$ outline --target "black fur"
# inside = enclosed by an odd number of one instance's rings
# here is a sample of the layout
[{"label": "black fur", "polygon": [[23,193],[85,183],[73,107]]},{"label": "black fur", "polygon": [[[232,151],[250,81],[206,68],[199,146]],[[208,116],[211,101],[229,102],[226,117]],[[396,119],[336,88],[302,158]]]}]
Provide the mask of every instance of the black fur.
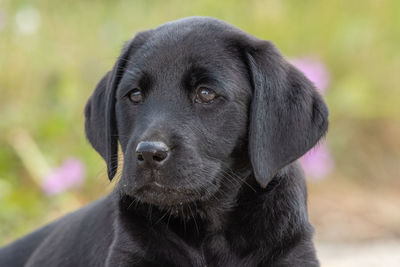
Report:
[{"label": "black fur", "polygon": [[[110,180],[115,176],[118,165],[118,142],[122,150],[124,163],[119,181],[111,194],[32,233],[0,250],[0,266],[297,266],[319,266],[312,242],[313,229],[308,220],[306,186],[301,170],[295,161],[317,143],[327,130],[328,110],[315,88],[305,76],[286,61],[270,42],[260,40],[228,24],[212,18],[192,17],[164,24],[157,28],[140,33],[126,44],[114,67],[98,84],[85,109],[87,138],[106,161]],[[170,149],[169,158],[159,169],[142,168],[136,160],[135,148],[143,140],[164,142]],[[198,87],[212,88],[219,96],[210,104],[195,102]],[[137,104],[132,103],[127,95],[134,87],[143,90],[143,101]],[[154,183],[163,184],[163,188],[156,187]]]}]

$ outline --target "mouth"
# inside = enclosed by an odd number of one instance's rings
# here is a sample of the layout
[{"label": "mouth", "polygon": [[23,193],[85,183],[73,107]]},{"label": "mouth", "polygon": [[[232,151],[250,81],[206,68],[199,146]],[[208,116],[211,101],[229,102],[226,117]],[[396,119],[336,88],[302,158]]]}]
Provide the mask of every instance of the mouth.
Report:
[{"label": "mouth", "polygon": [[173,188],[165,186],[157,182],[152,182],[146,184],[135,190],[134,195],[137,199],[141,201],[159,206],[169,206],[180,205],[200,199],[202,197],[199,193],[192,189],[182,188]]}]

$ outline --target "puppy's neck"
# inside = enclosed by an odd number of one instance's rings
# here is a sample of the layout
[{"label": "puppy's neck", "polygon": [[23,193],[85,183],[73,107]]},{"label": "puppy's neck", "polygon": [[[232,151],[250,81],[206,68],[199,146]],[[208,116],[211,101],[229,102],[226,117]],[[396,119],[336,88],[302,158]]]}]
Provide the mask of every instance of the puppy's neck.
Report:
[{"label": "puppy's neck", "polygon": [[[286,240],[293,245],[305,236],[312,236],[312,228],[308,221],[305,181],[299,168],[294,164],[276,175],[266,188],[259,187],[252,173],[240,186],[232,185],[227,193],[205,202],[194,203],[190,206],[183,206],[177,209],[177,215],[171,210],[144,203],[137,203],[130,197],[122,197],[118,203],[119,207],[113,229],[115,244],[130,244],[134,246],[137,242],[145,244],[156,244],[161,241],[165,244],[181,244],[179,250],[185,250],[184,254],[192,254],[201,258],[202,253],[206,253],[210,258],[217,257],[226,257],[220,255],[231,255],[245,253],[250,248],[256,250],[261,249],[263,254],[272,254],[288,246],[281,241]],[[159,250],[160,257],[166,257],[163,250]],[[217,250],[214,244],[220,244]]]}]

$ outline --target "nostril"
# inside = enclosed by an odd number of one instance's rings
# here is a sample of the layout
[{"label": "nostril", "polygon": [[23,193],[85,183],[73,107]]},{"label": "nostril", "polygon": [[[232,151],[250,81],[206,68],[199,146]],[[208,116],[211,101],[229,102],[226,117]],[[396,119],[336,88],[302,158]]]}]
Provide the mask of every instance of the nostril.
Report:
[{"label": "nostril", "polygon": [[138,161],[144,161],[143,155],[141,153],[137,153],[137,157]]},{"label": "nostril", "polygon": [[159,162],[163,161],[168,155],[167,152],[163,151],[157,151],[153,156],[153,160]]}]

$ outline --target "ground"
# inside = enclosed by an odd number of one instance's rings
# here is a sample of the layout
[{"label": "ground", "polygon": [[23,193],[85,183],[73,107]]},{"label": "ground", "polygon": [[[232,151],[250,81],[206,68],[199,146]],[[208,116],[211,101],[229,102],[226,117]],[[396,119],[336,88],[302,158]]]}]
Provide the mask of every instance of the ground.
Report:
[{"label": "ground", "polygon": [[309,191],[309,203],[310,219],[316,230],[315,238],[318,256],[322,267],[382,267],[400,267],[400,195],[398,191],[398,184],[382,187],[372,183],[365,184],[336,179],[336,180],[310,181],[308,185]]}]

